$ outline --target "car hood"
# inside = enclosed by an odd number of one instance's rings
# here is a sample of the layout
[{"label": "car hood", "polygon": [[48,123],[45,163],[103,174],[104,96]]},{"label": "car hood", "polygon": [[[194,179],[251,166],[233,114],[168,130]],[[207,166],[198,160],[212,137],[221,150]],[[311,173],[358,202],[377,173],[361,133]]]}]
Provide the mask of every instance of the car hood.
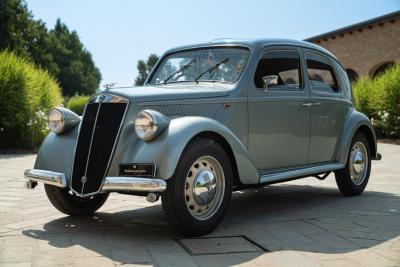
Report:
[{"label": "car hood", "polygon": [[229,84],[201,83],[198,84],[192,83],[182,83],[178,84],[171,84],[156,86],[129,87],[123,88],[114,88],[107,91],[103,91],[100,93],[108,93],[118,95],[127,98],[132,102],[148,102],[159,101],[178,100],[191,99],[208,98],[221,97],[229,95],[229,91],[233,85]]}]

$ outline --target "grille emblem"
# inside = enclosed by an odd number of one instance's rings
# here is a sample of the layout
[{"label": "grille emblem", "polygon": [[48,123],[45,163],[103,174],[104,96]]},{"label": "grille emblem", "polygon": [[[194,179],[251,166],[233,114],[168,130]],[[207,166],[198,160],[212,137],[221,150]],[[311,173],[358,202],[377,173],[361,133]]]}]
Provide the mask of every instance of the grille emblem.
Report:
[{"label": "grille emblem", "polygon": [[86,183],[87,179],[87,177],[86,176],[82,176],[81,179],[81,183],[84,183],[82,184]]}]

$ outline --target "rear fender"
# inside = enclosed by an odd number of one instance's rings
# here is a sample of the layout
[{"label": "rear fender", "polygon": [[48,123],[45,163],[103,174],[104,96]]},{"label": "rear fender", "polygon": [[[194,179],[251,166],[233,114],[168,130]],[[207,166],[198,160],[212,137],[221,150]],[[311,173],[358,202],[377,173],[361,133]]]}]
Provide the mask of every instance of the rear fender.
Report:
[{"label": "rear fender", "polygon": [[367,116],[362,113],[358,112],[354,110],[354,111],[350,113],[343,129],[342,135],[337,157],[337,161],[343,164],[346,164],[347,159],[353,137],[358,131],[362,131],[366,136],[369,142],[372,157],[374,158],[377,156],[377,152],[376,137],[374,129],[370,121]]}]

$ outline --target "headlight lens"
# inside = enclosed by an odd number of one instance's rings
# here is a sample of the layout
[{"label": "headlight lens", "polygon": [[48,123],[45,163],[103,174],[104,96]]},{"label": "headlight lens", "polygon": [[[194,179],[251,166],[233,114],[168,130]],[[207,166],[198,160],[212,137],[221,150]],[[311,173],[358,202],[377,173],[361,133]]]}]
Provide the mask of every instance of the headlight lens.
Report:
[{"label": "headlight lens", "polygon": [[53,109],[51,109],[48,114],[48,126],[50,130],[56,133],[61,133],[64,127],[64,122],[65,124],[64,118],[62,112],[55,108]]},{"label": "headlight lens", "polygon": [[48,114],[48,125],[49,129],[55,133],[60,134],[61,134],[70,130],[79,124],[80,120],[80,118],[77,114],[70,110],[65,108],[59,107],[50,110]]},{"label": "headlight lens", "polygon": [[158,127],[155,117],[149,112],[144,110],[144,111],[139,112],[135,121],[135,131],[139,138],[145,141],[147,141],[151,140],[156,137],[156,135]]}]

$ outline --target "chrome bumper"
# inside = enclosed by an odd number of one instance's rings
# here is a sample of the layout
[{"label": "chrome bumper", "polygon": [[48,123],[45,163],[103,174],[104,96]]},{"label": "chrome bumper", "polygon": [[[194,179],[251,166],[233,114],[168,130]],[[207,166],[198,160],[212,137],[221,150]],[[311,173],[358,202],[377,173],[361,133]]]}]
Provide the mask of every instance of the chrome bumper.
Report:
[{"label": "chrome bumper", "polygon": [[136,177],[106,177],[101,191],[108,192],[115,192],[122,191],[127,192],[131,191],[142,192],[162,192],[166,190],[166,181],[159,179],[146,178]]},{"label": "chrome bumper", "polygon": [[[101,192],[106,192],[162,192],[166,190],[166,181],[159,179],[136,177],[106,177]],[[29,169],[25,171],[24,176],[30,181],[40,182],[46,184],[54,185],[62,188],[66,188],[68,183],[66,177],[64,173],[60,173],[43,170],[33,169]]]},{"label": "chrome bumper", "polygon": [[62,188],[66,188],[67,186],[67,181],[65,176],[64,173],[53,172],[44,170],[34,169],[26,169],[24,173],[24,177],[31,181],[41,182],[43,183],[52,185],[57,186]]}]

